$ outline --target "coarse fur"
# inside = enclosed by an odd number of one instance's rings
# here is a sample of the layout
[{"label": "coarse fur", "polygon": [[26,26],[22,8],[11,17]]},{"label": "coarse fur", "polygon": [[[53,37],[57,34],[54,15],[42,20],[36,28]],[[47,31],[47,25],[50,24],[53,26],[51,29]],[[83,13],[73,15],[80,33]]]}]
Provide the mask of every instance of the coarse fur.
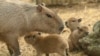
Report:
[{"label": "coarse fur", "polygon": [[30,32],[34,31],[38,31],[48,33],[60,33],[63,29],[64,28],[63,23],[60,17],[54,12],[48,8],[42,5],[38,5],[34,6],[29,4],[20,4],[12,3],[4,1],[5,2],[0,2],[0,40],[6,43],[9,51],[11,55],[12,56],[16,56],[20,55],[20,50],[18,41],[18,37],[22,36]]},{"label": "coarse fur", "polygon": [[72,32],[71,33],[69,37],[68,38],[69,51],[70,52],[78,50],[81,50],[81,45],[80,47],[79,39],[80,39],[88,35],[89,31],[88,33],[88,27],[86,26],[83,26],[79,27],[75,30]]},{"label": "coarse fur", "polygon": [[33,32],[35,33],[31,33],[25,36],[24,38],[27,43],[31,45],[35,48],[37,52],[37,56],[40,56],[44,53],[48,53],[46,54],[53,53],[57,53],[62,56],[66,56],[67,43],[66,42],[63,38],[56,34],[51,34],[47,36],[41,36],[41,34],[37,32]]}]

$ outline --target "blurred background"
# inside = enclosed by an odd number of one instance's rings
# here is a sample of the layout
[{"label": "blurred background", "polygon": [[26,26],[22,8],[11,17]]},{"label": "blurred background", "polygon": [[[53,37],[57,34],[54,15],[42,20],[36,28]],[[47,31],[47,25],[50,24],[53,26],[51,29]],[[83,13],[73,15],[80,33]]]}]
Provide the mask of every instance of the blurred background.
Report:
[{"label": "blurred background", "polygon": [[41,3],[45,3],[47,5],[73,5],[77,4],[90,3],[100,3],[100,0],[22,0],[20,1],[25,1],[26,2],[39,4]]}]

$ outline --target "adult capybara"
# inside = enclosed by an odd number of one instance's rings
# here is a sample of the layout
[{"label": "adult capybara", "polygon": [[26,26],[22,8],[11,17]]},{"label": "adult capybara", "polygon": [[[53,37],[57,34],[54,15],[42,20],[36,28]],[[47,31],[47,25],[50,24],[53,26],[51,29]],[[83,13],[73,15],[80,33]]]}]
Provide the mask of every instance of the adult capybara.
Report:
[{"label": "adult capybara", "polygon": [[54,12],[48,8],[42,5],[38,5],[34,6],[29,4],[25,4],[21,5],[20,4],[12,3],[4,1],[5,2],[0,2],[0,40],[5,42],[7,45],[9,51],[11,55],[12,56],[16,56],[20,55],[20,50],[18,41],[18,37],[22,36],[30,32],[34,31],[38,31],[48,33],[59,33],[63,30],[64,26],[62,21],[60,17]]},{"label": "adult capybara", "polygon": [[42,56],[43,53],[48,53],[46,54],[53,53],[57,53],[62,56],[66,56],[67,43],[66,42],[63,38],[56,34],[51,34],[47,36],[41,36],[41,34],[37,32],[32,32],[34,33],[31,33],[25,36],[24,38],[27,43],[31,45],[35,48],[37,52],[37,56]]},{"label": "adult capybara", "polygon": [[80,22],[83,20],[81,18],[79,19],[72,17],[68,19],[65,23],[66,27],[68,27],[71,31],[71,32],[75,30],[76,29],[78,29],[76,28],[80,26]]},{"label": "adult capybara", "polygon": [[88,27],[86,26],[81,26],[79,27],[75,30],[72,32],[71,33],[69,37],[68,38],[69,51],[72,52],[72,51],[81,50],[81,46],[79,42],[79,38],[80,39],[88,35],[89,31],[88,33]]}]

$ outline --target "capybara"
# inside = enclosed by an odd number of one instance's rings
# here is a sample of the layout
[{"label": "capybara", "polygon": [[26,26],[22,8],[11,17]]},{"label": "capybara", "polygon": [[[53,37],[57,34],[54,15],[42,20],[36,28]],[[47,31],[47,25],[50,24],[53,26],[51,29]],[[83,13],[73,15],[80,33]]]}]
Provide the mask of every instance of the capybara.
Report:
[{"label": "capybara", "polygon": [[87,31],[89,31],[87,26],[81,26],[79,27],[75,30],[72,32],[71,33],[69,37],[68,38],[69,51],[70,52],[76,51],[77,50],[81,50],[82,49],[80,43],[79,44],[79,39],[80,39],[88,35],[89,32]]},{"label": "capybara", "polygon": [[37,31],[53,34],[53,33],[57,33],[58,34],[63,30],[64,26],[62,21],[60,17],[54,12],[50,9],[45,6],[41,5],[34,5],[36,6],[29,4],[19,4],[10,2],[2,1],[4,2],[0,1],[0,40],[6,43],[9,51],[11,55],[12,56],[16,56],[20,55],[20,50],[18,41],[18,37],[22,36],[30,32]]},{"label": "capybara", "polygon": [[62,56],[66,56],[67,51],[66,53],[67,48],[67,44],[65,40],[66,39],[64,39],[60,36],[56,34],[51,34],[47,36],[42,36],[41,33],[37,32],[33,32],[35,33],[31,33],[25,36],[24,38],[26,42],[27,43],[31,45],[35,48],[37,52],[37,56],[40,56],[44,53],[48,54],[51,53],[57,53]]}]

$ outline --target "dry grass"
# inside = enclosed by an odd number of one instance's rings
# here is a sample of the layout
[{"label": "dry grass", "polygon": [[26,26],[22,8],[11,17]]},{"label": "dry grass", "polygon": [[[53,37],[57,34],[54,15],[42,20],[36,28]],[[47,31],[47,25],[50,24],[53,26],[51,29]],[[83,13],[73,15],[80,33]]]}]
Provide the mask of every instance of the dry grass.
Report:
[{"label": "dry grass", "polygon": [[[59,10],[59,14],[63,20],[65,22],[68,18],[72,17],[81,18],[83,19],[82,24],[82,25],[86,25],[90,24],[92,26],[89,26],[91,32],[91,28],[96,21],[100,20],[100,15],[99,10],[100,12],[100,8],[98,5],[98,7],[96,6],[93,8],[90,7],[89,9],[88,7],[86,8],[85,9],[79,6],[78,6],[71,8],[67,8],[63,7],[57,8],[55,9]],[[20,45],[22,56],[36,56],[36,52],[35,51],[32,47],[32,46],[29,45],[24,42],[23,38],[22,38],[19,40],[20,44]],[[9,54],[5,44],[4,43],[0,43],[0,56],[9,56]],[[68,32],[66,32],[62,34],[61,34],[66,40],[69,34],[69,31],[67,28],[64,28],[68,30]],[[82,53],[77,53],[79,54],[71,54],[71,56],[83,56]],[[52,54],[54,55],[50,55],[53,56],[59,56],[55,54]],[[54,9],[53,7],[52,9]]]}]

